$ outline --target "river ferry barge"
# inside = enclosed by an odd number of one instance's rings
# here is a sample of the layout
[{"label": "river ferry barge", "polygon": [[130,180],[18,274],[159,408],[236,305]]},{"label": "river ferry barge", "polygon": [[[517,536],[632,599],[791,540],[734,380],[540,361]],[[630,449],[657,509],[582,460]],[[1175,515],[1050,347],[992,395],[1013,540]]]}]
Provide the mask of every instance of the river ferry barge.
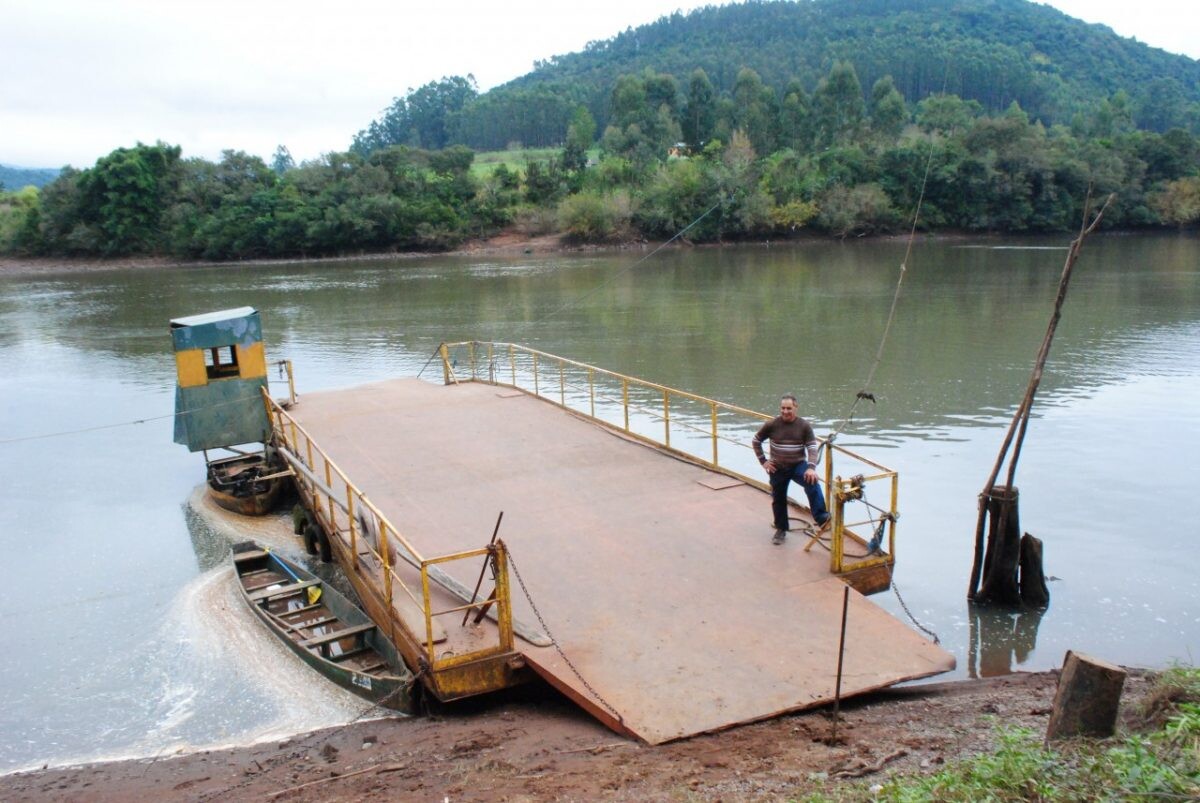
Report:
[{"label": "river ferry barge", "polygon": [[[444,701],[490,692],[540,676],[617,732],[658,743],[828,703],[839,693],[850,696],[953,669],[954,658],[869,601],[865,595],[888,588],[897,550],[897,472],[832,444],[824,444],[823,476],[833,518],[828,531],[817,531],[806,508],[793,505],[796,537],[782,547],[771,545],[770,500],[748,442],[766,415],[513,344],[465,341],[440,347],[441,384],[405,377],[345,389],[307,393],[287,407],[263,394],[271,425],[271,442],[295,474],[296,486],[325,549],[342,566],[370,616],[393,641],[429,693]],[[839,662],[839,631],[846,586],[850,586],[845,646]]]}]

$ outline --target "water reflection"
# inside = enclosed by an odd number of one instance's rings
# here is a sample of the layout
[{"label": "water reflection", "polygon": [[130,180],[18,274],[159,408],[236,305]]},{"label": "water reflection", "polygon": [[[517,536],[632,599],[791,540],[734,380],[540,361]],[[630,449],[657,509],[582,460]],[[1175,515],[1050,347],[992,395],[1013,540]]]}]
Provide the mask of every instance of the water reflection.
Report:
[{"label": "water reflection", "polygon": [[969,634],[967,648],[967,673],[970,678],[992,677],[1010,674],[1029,661],[1037,645],[1038,631],[1043,618],[1048,609],[1026,608],[1014,611],[1003,609],[997,606],[984,606],[968,601]]}]

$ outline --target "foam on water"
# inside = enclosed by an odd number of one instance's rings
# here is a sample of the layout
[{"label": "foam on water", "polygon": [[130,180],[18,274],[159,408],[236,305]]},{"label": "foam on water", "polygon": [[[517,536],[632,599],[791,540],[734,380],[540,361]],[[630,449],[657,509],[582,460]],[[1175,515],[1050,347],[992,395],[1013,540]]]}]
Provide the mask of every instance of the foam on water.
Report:
[{"label": "foam on water", "polygon": [[[81,720],[61,737],[72,742],[86,732],[98,751],[49,760],[52,766],[159,756],[273,740],[349,722],[370,709],[370,704],[332,684],[302,662],[271,634],[243,602],[228,558],[229,542],[250,537],[285,553],[298,551],[288,518],[277,516],[252,519],[231,516],[208,502],[202,488],[188,501],[189,524],[201,564],[215,563],[188,582],[174,596],[153,633],[123,654],[111,654],[96,670],[96,676],[106,678],[108,690],[87,696],[102,714]],[[36,756],[54,752],[56,741],[29,746]],[[4,768],[6,772],[40,767],[48,762],[39,758],[17,767]]]}]

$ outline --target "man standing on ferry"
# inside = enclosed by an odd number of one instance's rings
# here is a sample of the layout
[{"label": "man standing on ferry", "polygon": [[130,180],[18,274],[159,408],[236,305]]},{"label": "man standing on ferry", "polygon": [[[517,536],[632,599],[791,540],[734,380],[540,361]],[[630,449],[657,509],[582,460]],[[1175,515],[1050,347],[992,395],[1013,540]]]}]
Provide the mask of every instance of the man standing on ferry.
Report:
[{"label": "man standing on ferry", "polygon": [[[796,395],[789,393],[781,396],[779,416],[763,425],[752,440],[752,446],[759,461],[768,474],[772,491],[773,522],[775,530],[773,544],[783,543],[790,528],[787,503],[789,483],[794,480],[804,488],[814,520],[822,528],[830,518],[818,479],[816,467],[819,462],[819,445],[811,424],[797,415]],[[770,440],[770,458],[764,454],[763,442]]]}]

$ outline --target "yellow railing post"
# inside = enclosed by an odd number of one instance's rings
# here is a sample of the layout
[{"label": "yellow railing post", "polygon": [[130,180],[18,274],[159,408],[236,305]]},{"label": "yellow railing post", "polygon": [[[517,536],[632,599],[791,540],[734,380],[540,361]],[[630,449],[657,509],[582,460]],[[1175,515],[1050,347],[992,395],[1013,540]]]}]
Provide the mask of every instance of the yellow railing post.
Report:
[{"label": "yellow railing post", "polygon": [[664,445],[669,448],[670,446],[670,411],[669,392],[664,389],[663,394],[664,424]]},{"label": "yellow railing post", "polygon": [[[322,452],[324,462],[326,485],[332,492],[332,474],[331,465],[327,455]],[[335,521],[335,503],[331,492],[328,496],[328,509],[331,529],[336,530]]]},{"label": "yellow railing post", "polygon": [[628,432],[630,428],[629,401],[629,396],[628,377],[622,377],[622,400],[624,412],[624,429]]},{"label": "yellow railing post", "polygon": [[352,563],[356,568],[358,564],[357,533],[357,524],[356,517],[354,513],[354,500],[353,493],[348,483],[346,489],[346,509],[350,536],[351,552],[351,559]]},{"label": "yellow railing post", "polygon": [[449,356],[447,344],[443,342],[439,347],[439,351],[443,364],[444,385],[449,385],[451,382]]},{"label": "yellow railing post", "polygon": [[843,514],[844,502],[840,480],[835,481],[833,474],[834,454],[834,445],[826,440],[825,449],[825,492],[828,502],[831,497],[836,498],[836,503],[831,507],[827,504],[828,513],[832,516],[829,529],[831,536],[831,569],[835,574],[842,572],[843,562],[844,518]]},{"label": "yellow railing post", "polygon": [[497,617],[500,633],[500,647],[507,652],[513,650],[513,627],[509,579],[507,569],[507,548],[503,540],[498,539],[496,543],[495,557],[496,565],[496,596],[498,608]]},{"label": "yellow railing post", "polygon": [[717,404],[713,401],[710,405],[711,411],[712,437],[712,464],[714,468],[719,467],[718,436],[718,419]]},{"label": "yellow railing post", "polygon": [[889,555],[894,562],[895,559],[895,549],[897,518],[896,514],[898,502],[898,474],[893,472],[891,486],[890,522],[889,531]]},{"label": "yellow railing post", "polygon": [[389,554],[388,539],[387,535],[388,531],[387,522],[382,520],[378,522],[379,527],[381,560],[383,564],[386,597],[389,609],[389,618],[391,618],[392,601],[393,597],[392,580],[392,574]]},{"label": "yellow railing post", "polygon": [[434,665],[435,661],[433,631],[433,622],[431,605],[430,586],[428,571],[428,565],[422,560],[420,568],[426,631],[426,644],[427,656],[430,666]]}]

